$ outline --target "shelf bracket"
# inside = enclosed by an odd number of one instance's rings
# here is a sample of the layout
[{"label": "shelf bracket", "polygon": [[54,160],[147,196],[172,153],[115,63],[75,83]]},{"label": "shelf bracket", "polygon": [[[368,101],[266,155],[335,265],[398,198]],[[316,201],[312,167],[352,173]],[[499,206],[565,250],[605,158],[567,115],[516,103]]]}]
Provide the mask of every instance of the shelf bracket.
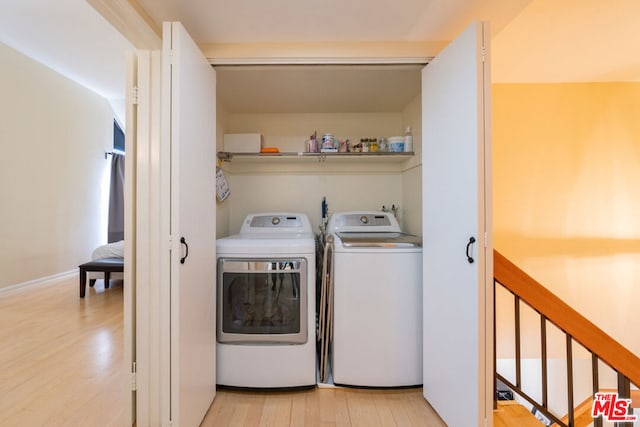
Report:
[{"label": "shelf bracket", "polygon": [[224,161],[231,162],[232,158],[233,158],[233,154],[229,152],[222,152],[222,151],[217,153],[218,160],[224,162]]}]

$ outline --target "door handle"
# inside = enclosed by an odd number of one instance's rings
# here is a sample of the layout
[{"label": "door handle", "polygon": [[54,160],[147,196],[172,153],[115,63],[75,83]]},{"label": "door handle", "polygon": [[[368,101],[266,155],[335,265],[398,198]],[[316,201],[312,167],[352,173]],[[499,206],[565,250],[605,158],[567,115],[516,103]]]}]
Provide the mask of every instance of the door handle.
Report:
[{"label": "door handle", "polygon": [[189,254],[189,248],[185,238],[181,236],[180,243],[184,245],[186,249],[185,256],[180,258],[180,263],[183,264],[184,264]]},{"label": "door handle", "polygon": [[476,242],[475,236],[474,238],[473,236],[469,238],[469,241],[466,246],[466,254],[467,260],[469,263],[473,263],[474,262],[474,258],[470,256],[469,252],[470,250],[471,245]]}]

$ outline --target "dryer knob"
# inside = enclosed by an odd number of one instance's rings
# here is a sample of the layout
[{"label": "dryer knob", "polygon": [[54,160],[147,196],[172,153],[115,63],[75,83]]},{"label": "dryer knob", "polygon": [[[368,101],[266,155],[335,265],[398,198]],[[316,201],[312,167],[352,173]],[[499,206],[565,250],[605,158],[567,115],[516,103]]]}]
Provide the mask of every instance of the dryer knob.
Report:
[{"label": "dryer knob", "polygon": [[278,225],[280,222],[280,218],[278,217],[273,217],[271,221],[273,225]]},{"label": "dryer knob", "polygon": [[360,222],[364,224],[368,224],[369,220],[370,219],[366,216],[361,216],[360,218]]}]

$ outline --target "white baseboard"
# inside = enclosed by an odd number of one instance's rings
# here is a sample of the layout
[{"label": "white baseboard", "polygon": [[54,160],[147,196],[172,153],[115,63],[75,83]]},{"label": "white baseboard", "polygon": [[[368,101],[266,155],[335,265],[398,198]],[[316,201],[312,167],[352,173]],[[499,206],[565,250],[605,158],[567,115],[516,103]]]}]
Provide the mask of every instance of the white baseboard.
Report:
[{"label": "white baseboard", "polygon": [[60,281],[65,280],[78,275],[78,268],[72,270],[40,278],[35,279],[28,281],[12,285],[7,286],[0,288],[0,293],[25,287],[38,285],[49,284]]}]

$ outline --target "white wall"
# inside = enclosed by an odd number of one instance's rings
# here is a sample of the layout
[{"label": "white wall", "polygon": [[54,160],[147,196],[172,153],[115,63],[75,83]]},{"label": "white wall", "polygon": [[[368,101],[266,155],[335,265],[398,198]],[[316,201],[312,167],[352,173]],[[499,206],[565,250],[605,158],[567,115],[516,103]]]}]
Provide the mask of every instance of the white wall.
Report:
[{"label": "white wall", "polygon": [[[230,200],[226,199],[225,201],[216,203],[216,236],[217,238],[229,235],[229,214]],[[226,131],[227,113],[223,105],[217,101],[216,114],[217,135],[216,140],[216,152],[223,151],[223,136]]]},{"label": "white wall", "polygon": [[227,133],[261,133],[263,137],[263,146],[278,147],[282,152],[286,151],[295,152],[304,151],[306,141],[314,131],[317,131],[319,139],[324,133],[331,133],[338,139],[348,139],[358,142],[360,138],[402,135],[403,130],[402,113],[303,113],[297,114],[292,113],[288,114],[228,114]]},{"label": "white wall", "polygon": [[408,125],[412,126],[413,142],[413,147],[415,155],[412,159],[407,162],[407,168],[403,174],[403,190],[402,205],[403,231],[422,236],[422,193],[421,189],[422,175],[422,167],[421,163],[422,155],[422,131],[421,96],[417,95],[414,99],[403,111],[403,129]]},{"label": "white wall", "polygon": [[360,173],[358,174],[331,174],[231,175],[230,182],[232,193],[230,200],[230,233],[237,233],[245,216],[249,213],[262,212],[294,212],[307,214],[316,233],[318,232],[321,216],[321,199],[326,196],[330,214],[338,211],[359,210],[380,210],[382,205],[401,204],[402,190],[402,178],[400,174],[382,174]]},{"label": "white wall", "polygon": [[[264,161],[239,167],[233,162],[225,167],[232,194],[229,199],[228,231],[231,235],[239,231],[241,222],[248,213],[275,211],[301,212],[309,216],[315,232],[319,230],[322,197],[327,197],[330,213],[349,210],[380,210],[383,205],[390,207],[394,204],[401,207],[399,220],[402,224],[404,212],[402,207],[405,188],[413,188],[413,181],[419,183],[419,179],[404,183],[402,167],[385,164],[372,164],[362,169],[363,159],[355,159],[352,164],[344,163],[337,165],[329,160],[323,166],[316,163],[294,164],[290,162]],[[385,113],[351,114],[228,114],[225,123],[219,124],[229,133],[263,133],[264,145],[277,147],[282,151],[303,152],[306,139],[316,130],[320,136],[324,133],[332,133],[339,139],[350,138],[357,141],[363,137],[402,135],[403,125],[403,113]],[[218,229],[220,238],[225,227],[219,224]],[[219,222],[225,220],[219,216]]]},{"label": "white wall", "polygon": [[637,309],[640,296],[640,153],[640,83],[514,84],[497,84],[492,87],[493,105],[493,161],[495,228],[495,248],[558,296],[634,353],[640,356],[640,335],[630,332],[640,330],[640,313]]},{"label": "white wall", "polygon": [[0,117],[0,139],[2,146],[0,161],[0,191],[2,202],[0,229],[0,288],[72,270],[89,259],[93,249],[106,241],[106,202],[103,191],[108,191],[108,163],[103,152],[112,146],[113,111],[106,100],[0,43]]}]

